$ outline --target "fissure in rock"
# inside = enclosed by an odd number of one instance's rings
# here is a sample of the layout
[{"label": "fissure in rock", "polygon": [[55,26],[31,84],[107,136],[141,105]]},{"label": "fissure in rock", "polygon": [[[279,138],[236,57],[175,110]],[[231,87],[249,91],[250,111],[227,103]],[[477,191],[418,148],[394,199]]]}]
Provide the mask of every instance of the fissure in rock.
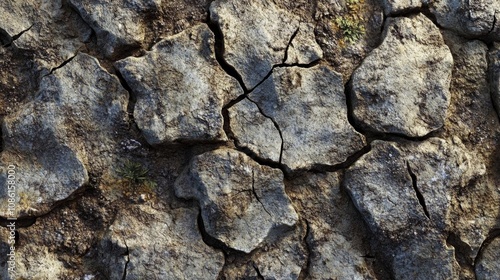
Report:
[{"label": "fissure in rock", "polygon": [[430,216],[428,210],[426,206],[424,197],[418,188],[417,183],[417,179],[416,175],[412,172],[409,162],[407,162],[407,169],[410,176],[412,180],[412,186],[415,192],[420,205],[421,205],[426,216],[426,217],[430,219]]}]

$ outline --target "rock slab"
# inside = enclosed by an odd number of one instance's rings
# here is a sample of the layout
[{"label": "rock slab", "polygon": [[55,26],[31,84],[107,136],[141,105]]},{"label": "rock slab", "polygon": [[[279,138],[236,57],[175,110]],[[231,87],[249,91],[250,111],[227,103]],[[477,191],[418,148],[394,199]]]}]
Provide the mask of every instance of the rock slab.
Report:
[{"label": "rock slab", "polygon": [[175,192],[178,197],[197,200],[200,207],[205,229],[208,234],[227,245],[228,247],[248,253],[258,247],[273,230],[292,227],[297,222],[298,217],[284,189],[283,176],[281,170],[259,165],[243,153],[228,149],[220,149],[194,157],[175,183]]},{"label": "rock slab", "polygon": [[410,17],[389,18],[385,27],[383,42],[362,63],[352,76],[351,97],[354,120],[365,129],[372,132],[401,134],[411,137],[421,137],[443,126],[450,100],[450,94],[449,90],[453,63],[452,55],[443,40],[438,28],[427,18],[423,14]]},{"label": "rock slab", "polygon": [[170,144],[181,141],[193,142],[222,141],[227,140],[223,127],[222,107],[232,99],[243,93],[237,81],[224,72],[215,58],[214,49],[214,36],[207,25],[201,24],[181,33],[168,38],[158,43],[145,56],[137,58],[133,57],[118,61],[115,65],[137,98],[134,110],[134,119],[148,142],[153,145],[164,144]]},{"label": "rock slab", "polygon": [[[116,131],[125,124],[128,95],[116,77],[111,75],[101,67],[96,59],[84,54],[79,54],[64,67],[43,78],[36,99],[4,119],[2,126],[4,149],[0,157],[0,165],[6,167],[11,164],[16,166],[17,203],[19,215],[39,215],[45,213],[58,201],[65,199],[76,190],[88,182],[88,172],[102,170],[108,166],[111,159],[108,153],[112,152],[115,144],[114,136]],[[0,176],[0,185],[6,185],[7,175],[5,169]],[[7,189],[3,189],[0,203],[7,203]]]}]

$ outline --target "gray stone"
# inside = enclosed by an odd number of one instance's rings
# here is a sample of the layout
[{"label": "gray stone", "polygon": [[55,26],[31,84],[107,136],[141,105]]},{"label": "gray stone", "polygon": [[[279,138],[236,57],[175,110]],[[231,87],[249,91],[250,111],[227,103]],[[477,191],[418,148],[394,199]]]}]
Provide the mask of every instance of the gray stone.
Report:
[{"label": "gray stone", "polygon": [[493,279],[497,278],[500,270],[500,239],[497,235],[497,237],[490,241],[481,251],[478,261],[475,267],[476,279],[481,280]]},{"label": "gray stone", "polygon": [[228,149],[220,149],[194,157],[175,183],[175,192],[178,197],[197,200],[200,206],[204,225],[207,233],[219,240],[231,248],[248,253],[258,247],[272,231],[294,226],[298,218],[284,189],[282,172],[277,169],[259,165],[243,153]]},{"label": "gray stone", "polygon": [[99,269],[108,279],[216,279],[224,264],[224,256],[222,252],[212,248],[205,244],[197,227],[197,219],[198,211],[194,209],[179,208],[166,213],[155,210],[149,206],[139,205],[118,213],[117,218],[98,245],[98,263]]},{"label": "gray stone", "polygon": [[444,237],[429,233],[427,234],[417,234],[411,239],[403,243],[394,250],[392,264],[391,266],[394,279],[409,280],[447,279],[445,280],[459,279],[457,269],[458,265],[455,260],[455,253],[454,248],[446,245],[444,241]]},{"label": "gray stone", "polygon": [[461,278],[474,278],[473,268],[477,254],[492,228],[498,227],[498,209],[500,209],[500,192],[498,188],[500,180],[498,169],[500,157],[496,148],[500,133],[500,126],[498,115],[493,106],[495,99],[494,64],[495,48],[491,47],[490,59],[488,63],[488,47],[483,41],[466,39],[451,32],[444,32],[444,37],[454,56],[454,65],[452,85],[450,89],[452,96],[447,120],[444,127],[447,137],[460,139],[470,152],[474,161],[470,169],[485,170],[485,174],[472,181],[466,186],[459,189],[457,194],[452,196],[452,208],[450,212],[450,230],[452,243],[460,254],[461,264]]},{"label": "gray stone", "polygon": [[[16,165],[16,198],[19,215],[40,215],[50,210],[56,202],[65,199],[88,182],[88,171],[104,170],[109,164],[112,158],[108,155],[116,144],[113,138],[117,129],[125,123],[128,94],[121,86],[118,79],[101,68],[97,60],[85,54],[79,54],[68,64],[43,78],[36,99],[22,107],[14,114],[10,115],[4,119],[2,129],[5,148],[0,156],[0,166],[5,167],[0,177],[0,185],[5,186],[7,181],[6,169],[8,165]],[[0,203],[7,203],[7,189],[3,188]]]},{"label": "gray stone", "polygon": [[273,2],[268,0],[254,1],[245,0],[243,1],[232,0],[228,1],[213,1],[210,7],[210,20],[219,26],[224,37],[225,46],[224,59],[241,75],[246,88],[252,89],[265,78],[275,65],[285,62],[287,47],[293,36],[297,31],[297,35],[292,41],[292,48],[290,48],[287,63],[301,63],[306,64],[321,58],[322,54],[321,49],[314,40],[313,29],[311,25],[300,23],[299,17],[277,7]]},{"label": "gray stone", "polygon": [[[272,75],[247,96],[255,103],[265,116],[273,120],[281,132],[283,140],[283,148],[281,162],[291,170],[312,168],[318,165],[333,165],[341,163],[364,146],[364,137],[355,131],[348,121],[346,103],[341,76],[326,66],[316,66],[311,68],[291,67],[280,67],[275,69]],[[277,161],[280,153],[281,141],[274,125],[263,117],[252,102],[245,102],[234,106],[231,110],[231,127],[240,144],[251,149],[260,157]]]},{"label": "gray stone", "polygon": [[[369,232],[362,222],[362,218],[354,207],[347,194],[342,190],[338,173],[331,173],[327,174],[308,174],[294,181],[287,190],[300,217],[306,220],[309,228],[309,233],[306,239],[310,252],[309,260],[308,279],[376,279],[372,261],[363,256],[373,255],[368,242]],[[329,211],[324,211],[327,206]]]},{"label": "gray stone", "polygon": [[430,2],[430,11],[434,14],[439,25],[443,27],[460,33],[463,35],[470,37],[477,37],[492,36],[495,40],[500,40],[500,24],[497,19],[500,13],[500,3],[496,0],[483,0],[473,1],[451,0],[435,0]]},{"label": "gray stone", "polygon": [[383,253],[391,261],[393,274],[396,279],[433,279],[432,275],[438,275],[437,279],[455,279],[458,272],[453,250],[444,243],[447,237],[447,232],[452,226],[449,214],[455,188],[464,188],[473,180],[483,175],[485,171],[482,163],[477,163],[458,138],[454,138],[452,143],[438,138],[431,138],[423,142],[411,142],[393,143],[376,140],[372,144],[372,150],[361,158],[346,171],[345,185],[350,195],[371,231],[376,235]]},{"label": "gray stone", "polygon": [[406,12],[413,9],[417,9],[421,7],[424,1],[428,2],[424,0],[385,0],[383,1],[384,7],[384,11],[386,15],[392,15],[400,13]]},{"label": "gray stone", "polygon": [[423,136],[441,127],[445,120],[446,114],[450,101],[450,94],[449,90],[453,63],[453,58],[448,48],[444,43],[438,28],[427,18],[423,14],[410,17],[388,18],[385,30],[385,36],[382,44],[371,53],[354,73],[352,79],[352,90],[351,94],[354,118],[357,123],[367,130],[375,132],[403,134],[412,137],[418,137]]},{"label": "gray stone", "polygon": [[90,39],[91,34],[91,30],[80,17],[77,13],[70,8],[64,1],[35,1],[31,0],[22,2],[9,0],[0,2],[0,30],[4,30],[11,39],[17,39],[12,43],[20,49],[32,51],[34,54],[34,59],[40,68],[45,68],[44,73],[48,73],[51,69],[56,67],[75,55],[78,51],[84,47],[86,42]]},{"label": "gray stone", "polygon": [[214,53],[214,36],[206,25],[202,24],[163,40],[155,45],[152,50],[142,57],[137,58],[133,57],[118,61],[115,65],[131,88],[137,99],[134,110],[135,121],[145,137],[150,144],[169,144],[180,141],[195,141],[202,142],[227,140],[223,127],[222,107],[232,99],[243,93],[237,81],[225,73],[216,61]]},{"label": "gray stone", "polygon": [[228,109],[230,121],[230,127],[236,138],[235,138],[238,145],[249,149],[255,153],[261,158],[276,162],[280,162],[282,141],[279,130],[276,127],[272,120],[262,114],[256,104],[246,98]]},{"label": "gray stone", "polygon": [[438,138],[431,138],[425,142],[397,144],[377,140],[372,143],[372,150],[357,161],[346,173],[345,185],[356,206],[372,231],[380,236],[397,241],[414,233],[408,230],[415,227],[434,228],[444,231],[449,224],[449,210],[453,186],[465,186],[469,181],[478,176],[484,174],[484,166],[474,165],[472,157],[457,138],[455,143],[450,143]]},{"label": "gray stone", "polygon": [[109,57],[113,57],[121,51],[128,49],[140,47],[146,35],[146,31],[147,17],[154,18],[156,13],[160,11],[161,0],[122,0],[111,3],[103,0],[86,0],[82,1],[76,0],[70,0],[70,2],[79,12],[84,20],[92,27],[96,34],[99,46],[103,49],[105,54]]},{"label": "gray stone", "polygon": [[250,277],[258,277],[259,273],[265,279],[299,279],[302,272],[306,269],[307,263],[307,249],[304,240],[306,233],[306,229],[305,224],[297,224],[293,230],[282,233],[274,238],[276,240],[269,240],[263,243],[261,247],[253,251],[248,255],[241,256],[234,261],[227,261],[222,275],[228,279],[247,279]]}]

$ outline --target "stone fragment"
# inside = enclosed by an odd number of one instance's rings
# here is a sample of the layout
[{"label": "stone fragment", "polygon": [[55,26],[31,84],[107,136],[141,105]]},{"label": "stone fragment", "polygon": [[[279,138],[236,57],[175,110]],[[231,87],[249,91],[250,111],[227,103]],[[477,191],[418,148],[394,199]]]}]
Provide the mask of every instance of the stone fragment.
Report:
[{"label": "stone fragment", "polygon": [[457,269],[458,265],[455,260],[455,251],[453,247],[450,247],[445,244],[443,237],[430,233],[426,234],[418,234],[413,238],[405,242],[395,248],[392,254],[394,255],[391,266],[394,279],[409,280],[444,279],[459,279]]},{"label": "stone fragment", "polygon": [[[101,68],[97,60],[85,54],[79,54],[71,62],[42,79],[39,91],[35,100],[23,106],[15,113],[5,118],[2,127],[4,149],[0,156],[0,164],[4,169],[0,175],[0,186],[7,186],[7,167],[15,164],[16,203],[20,215],[40,215],[50,210],[56,202],[65,199],[88,182],[88,172],[101,171],[109,165],[111,158],[108,153],[116,146],[114,136],[117,129],[125,123],[128,94],[121,86],[119,80]],[[1,188],[0,203],[7,203],[8,196],[7,188]],[[2,216],[8,215],[3,211]]]},{"label": "stone fragment", "polygon": [[493,39],[500,40],[500,23],[497,21],[500,14],[500,2],[496,0],[460,1],[462,0],[435,0],[430,2],[430,11],[434,14],[439,25],[443,27],[460,33],[468,37],[477,37],[492,36]]},{"label": "stone fragment", "polygon": [[[361,149],[365,143],[362,135],[356,132],[347,120],[347,108],[341,76],[326,66],[317,66],[310,68],[290,67],[276,68],[271,76],[247,96],[259,107],[263,114],[274,121],[281,132],[283,140],[282,163],[292,170],[311,168],[318,165],[334,165],[344,162],[348,157]],[[260,157],[278,161],[281,145],[281,140],[276,132],[276,128],[271,122],[264,120],[255,105],[249,102],[234,105],[231,109],[231,127],[240,144],[250,149]]]},{"label": "stone fragment", "polygon": [[306,269],[307,263],[307,249],[304,240],[306,233],[306,229],[305,225],[297,224],[294,229],[280,234],[274,238],[276,240],[269,240],[263,243],[261,247],[253,251],[249,255],[245,254],[234,261],[227,261],[224,269],[223,274],[226,279],[247,279],[251,277],[258,277],[260,275],[265,279],[299,279],[302,271]]},{"label": "stone fragment", "polygon": [[411,10],[420,8],[425,0],[385,0],[383,1],[384,7],[384,11],[386,15],[392,15],[406,12]]},{"label": "stone fragment", "polygon": [[309,23],[303,23],[301,22],[295,36],[293,38],[290,42],[286,51],[286,58],[284,63],[290,65],[298,64],[302,65],[306,65],[322,58],[322,50],[319,45],[315,43],[314,25]]},{"label": "stone fragment", "polygon": [[389,18],[385,28],[385,37],[381,45],[368,56],[354,73],[352,78],[351,95],[354,120],[365,129],[374,132],[403,134],[410,137],[421,137],[441,127],[445,120],[446,114],[450,101],[450,94],[449,90],[453,63],[453,59],[448,48],[444,43],[438,28],[424,15],[420,14],[412,17]]},{"label": "stone fragment", "polygon": [[210,7],[210,20],[219,26],[224,38],[225,51],[223,57],[241,76],[246,87],[252,89],[265,78],[274,66],[285,62],[287,48],[294,34],[296,34],[292,41],[292,46],[289,50],[288,63],[299,63],[306,64],[322,58],[322,51],[315,41],[312,26],[307,24],[301,24],[299,17],[277,7],[272,1],[266,0],[253,1],[247,0],[241,1],[232,0],[228,1],[213,1]]},{"label": "stone fragment", "polygon": [[160,12],[161,0],[122,0],[111,3],[103,0],[70,0],[70,2],[81,15],[84,20],[92,27],[96,34],[99,46],[103,49],[106,56],[112,57],[121,51],[128,49],[140,47],[146,35],[146,31],[147,17],[154,18],[156,14]]},{"label": "stone fragment", "polygon": [[457,271],[453,249],[445,245],[447,230],[451,227],[449,214],[451,207],[451,198],[454,194],[453,189],[467,186],[471,181],[484,173],[484,166],[473,164],[474,160],[459,139],[453,139],[453,143],[437,138],[431,138],[423,142],[411,142],[393,143],[376,140],[372,144],[372,150],[361,158],[346,171],[345,184],[347,190],[371,231],[375,234],[379,243],[380,250],[391,261],[394,279],[428,279],[434,272],[438,279],[456,279]]},{"label": "stone fragment", "polygon": [[497,236],[486,245],[480,253],[477,263],[475,267],[476,279],[481,280],[493,279],[497,278],[500,270],[500,238]]},{"label": "stone fragment", "polygon": [[258,247],[273,231],[293,226],[298,218],[284,189],[283,174],[277,169],[259,165],[243,153],[228,149],[220,149],[194,157],[175,183],[175,192],[178,197],[197,200],[200,206],[204,225],[207,233],[231,248],[248,253]]},{"label": "stone fragment", "polygon": [[371,151],[360,159],[347,170],[345,184],[347,189],[356,206],[373,232],[390,239],[397,240],[410,234],[407,229],[419,226],[423,226],[443,230],[448,226],[448,217],[452,187],[465,185],[476,176],[484,173],[484,167],[471,165],[472,157],[459,142],[452,144],[438,138],[430,138],[429,140],[419,143],[408,142],[403,144],[397,144],[378,140],[373,142]]},{"label": "stone fragment", "polygon": [[44,74],[48,73],[53,68],[58,66],[72,57],[81,49],[90,38],[92,30],[89,28],[76,12],[71,9],[64,1],[36,1],[32,0],[24,1],[17,1],[7,0],[0,3],[0,34],[2,29],[9,38],[7,43],[14,41],[13,44],[20,49],[32,51],[38,67],[44,68]]},{"label": "stone fragment", "polygon": [[276,127],[272,120],[262,114],[256,104],[252,102],[248,99],[244,99],[228,109],[230,121],[230,127],[235,136],[238,145],[247,148],[256,153],[259,157],[276,162],[280,161],[282,141],[279,130]]},{"label": "stone fragment", "polygon": [[145,56],[137,58],[133,57],[118,61],[115,65],[131,88],[137,99],[134,110],[135,121],[148,142],[153,145],[162,144],[168,144],[181,141],[196,141],[201,142],[212,141],[223,141],[228,139],[223,130],[223,117],[221,113],[222,107],[232,99],[243,93],[237,81],[225,73],[216,61],[214,53],[214,36],[206,25],[202,24],[159,42]]},{"label": "stone fragment", "polygon": [[[354,207],[347,194],[342,190],[338,173],[331,173],[327,174],[308,174],[294,181],[287,190],[300,217],[307,221],[309,232],[306,239],[310,254],[309,259],[308,279],[376,279],[374,272],[374,264],[379,260],[373,260],[363,257],[373,255],[368,242],[369,232],[363,223],[362,218]],[[327,206],[329,211],[324,211]]]},{"label": "stone fragment", "polygon": [[98,245],[98,264],[100,272],[110,279],[127,279],[216,279],[224,264],[224,256],[222,252],[212,248],[204,243],[197,226],[197,219],[198,211],[194,209],[179,208],[167,213],[158,211],[148,206],[140,205],[118,213],[117,218]]}]

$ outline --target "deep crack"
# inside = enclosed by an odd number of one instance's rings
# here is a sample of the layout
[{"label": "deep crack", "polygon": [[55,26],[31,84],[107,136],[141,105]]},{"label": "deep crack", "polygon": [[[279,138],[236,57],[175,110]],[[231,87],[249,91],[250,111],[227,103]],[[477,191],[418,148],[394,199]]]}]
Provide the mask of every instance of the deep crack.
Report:
[{"label": "deep crack", "polygon": [[218,23],[214,21],[212,21],[210,11],[209,11],[208,15],[207,24],[210,29],[214,35],[215,39],[214,47],[216,60],[217,60],[219,64],[226,73],[237,80],[246,94],[248,92],[247,88],[243,81],[242,76],[238,73],[236,69],[226,61],[224,57],[225,49],[225,43],[223,33]]},{"label": "deep crack", "polygon": [[44,75],[42,78],[50,75],[54,73],[53,72],[63,67],[73,60],[77,55],[77,53],[75,54],[71,57],[64,61],[58,66],[55,67],[51,69],[49,73]]},{"label": "deep crack", "polygon": [[284,57],[282,63],[284,65],[288,58],[288,53],[290,46],[291,46],[294,39],[298,33],[300,28],[300,22],[299,25],[290,38],[288,43],[285,49],[285,52]]},{"label": "deep crack", "polygon": [[[8,38],[7,42],[2,46],[4,47],[10,47],[14,41],[15,41],[20,38],[23,34],[31,29],[35,24],[32,24],[31,26],[17,34],[9,38]],[[6,31],[2,30],[3,32],[4,33],[8,35],[8,33]]]},{"label": "deep crack", "polygon": [[410,164],[408,161],[406,163],[408,172],[412,180],[412,186],[415,192],[418,199],[420,205],[421,205],[426,216],[426,217],[430,219],[430,216],[428,210],[426,206],[425,200],[423,195],[418,188],[417,183],[417,177],[413,172],[411,169]]}]

